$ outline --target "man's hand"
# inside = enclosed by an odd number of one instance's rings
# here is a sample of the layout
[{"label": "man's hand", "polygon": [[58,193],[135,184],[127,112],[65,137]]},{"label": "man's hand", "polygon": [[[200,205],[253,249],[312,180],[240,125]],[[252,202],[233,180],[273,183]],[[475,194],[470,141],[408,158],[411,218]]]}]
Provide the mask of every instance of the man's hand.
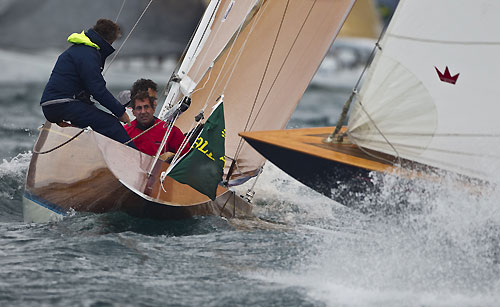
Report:
[{"label": "man's hand", "polygon": [[118,119],[122,122],[127,124],[130,123],[130,119],[127,113],[128,112],[124,112],[122,116]]}]

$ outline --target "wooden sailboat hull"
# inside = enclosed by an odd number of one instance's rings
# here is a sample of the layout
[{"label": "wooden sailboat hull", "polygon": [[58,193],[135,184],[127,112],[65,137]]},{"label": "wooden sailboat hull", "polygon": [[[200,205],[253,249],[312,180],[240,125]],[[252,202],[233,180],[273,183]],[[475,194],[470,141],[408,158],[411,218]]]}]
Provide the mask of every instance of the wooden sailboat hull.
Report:
[{"label": "wooden sailboat hull", "polygon": [[[357,146],[350,144],[327,144],[322,141],[333,132],[334,127],[322,127],[320,128],[245,132],[240,134],[253,148],[278,167],[302,183],[332,199],[348,205],[357,201],[353,196],[358,192],[373,188],[368,178],[371,171],[384,172],[394,171],[394,166],[389,162],[383,159],[379,159],[360,150]],[[390,161],[391,157],[385,157]]]},{"label": "wooden sailboat hull", "polygon": [[[217,196],[214,201],[188,186],[167,177],[162,186],[159,179],[162,172],[166,170],[169,164],[160,160],[154,167],[151,176],[147,176],[154,158],[112,140],[92,131],[86,131],[71,139],[82,130],[74,128],[61,128],[46,122],[34,146],[34,151],[27,175],[23,204],[25,221],[41,222],[58,219],[72,211],[100,213],[118,211],[122,211],[134,216],[159,219],[180,219],[200,215],[217,215],[227,217],[251,215],[251,206],[232,192],[220,186],[217,191]],[[56,146],[69,142],[57,149]]]}]

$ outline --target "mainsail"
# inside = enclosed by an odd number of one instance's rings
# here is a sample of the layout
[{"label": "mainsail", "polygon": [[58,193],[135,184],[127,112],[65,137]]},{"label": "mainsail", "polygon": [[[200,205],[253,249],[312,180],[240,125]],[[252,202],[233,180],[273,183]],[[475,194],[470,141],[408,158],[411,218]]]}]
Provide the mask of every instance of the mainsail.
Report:
[{"label": "mainsail", "polygon": [[194,117],[203,109],[209,110],[216,102],[218,97],[224,94],[224,107],[226,115],[226,162],[225,175],[231,170],[231,179],[240,178],[249,178],[257,173],[265,160],[238,136],[238,132],[268,129],[283,129],[315,72],[353,5],[354,0],[286,0],[228,1],[211,1],[206,14],[188,50],[188,55],[177,73],[181,82],[172,86],[167,97],[167,104],[177,101],[183,95],[189,95],[192,99],[191,107],[175,123],[186,132],[192,125]]},{"label": "mainsail", "polygon": [[498,100],[498,75],[500,64],[497,58],[500,53],[500,20],[498,16],[500,3],[493,1],[420,0],[416,1],[401,0],[381,43],[381,50],[376,56],[352,111],[348,126],[350,138],[360,146],[443,169],[478,178],[497,181],[500,168],[500,122],[498,118],[500,107]]}]

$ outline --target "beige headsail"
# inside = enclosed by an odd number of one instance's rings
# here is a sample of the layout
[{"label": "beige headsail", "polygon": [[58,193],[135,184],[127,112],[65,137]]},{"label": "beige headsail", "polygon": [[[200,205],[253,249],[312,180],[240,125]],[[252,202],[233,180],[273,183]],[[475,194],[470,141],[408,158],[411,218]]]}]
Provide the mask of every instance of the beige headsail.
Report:
[{"label": "beige headsail", "polygon": [[[196,60],[187,74],[196,84],[191,94],[192,102],[191,106],[175,123],[185,132],[191,127],[195,116],[206,106],[206,117],[218,98],[223,95],[224,99],[226,133],[226,174],[233,163],[231,178],[251,176],[262,166],[264,159],[237,135],[243,131],[279,129],[284,128],[297,104],[346,18],[355,0],[262,0],[258,1],[221,1],[211,27],[211,37],[207,38]],[[233,13],[244,14],[240,22],[225,25]],[[240,7],[235,12],[236,6],[240,2],[252,3],[251,7]],[[220,39],[225,43],[223,48],[216,42]],[[234,7],[228,12],[227,8],[232,3]],[[224,15],[228,19],[223,22]]]}]

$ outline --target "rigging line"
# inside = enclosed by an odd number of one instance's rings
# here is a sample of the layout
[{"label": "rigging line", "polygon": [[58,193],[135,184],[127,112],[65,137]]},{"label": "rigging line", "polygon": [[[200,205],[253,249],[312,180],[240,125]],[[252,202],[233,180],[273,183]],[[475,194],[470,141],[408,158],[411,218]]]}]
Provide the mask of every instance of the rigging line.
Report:
[{"label": "rigging line", "polygon": [[[234,44],[241,31],[241,30],[254,6],[252,6],[245,15],[245,20],[243,20],[241,24],[237,34],[233,39],[232,45]],[[210,71],[209,70],[209,75],[202,88],[195,90],[191,95],[200,90],[204,88],[210,79],[214,63],[212,62],[211,66],[209,67]],[[215,33],[211,42],[207,49],[208,50],[210,49],[215,41],[215,37],[217,37],[218,33],[222,27],[222,22],[217,29],[216,33]],[[240,49],[236,58],[239,59],[241,54],[241,50],[246,44],[247,39],[248,41],[248,36],[244,43]],[[204,62],[208,54],[206,51],[201,62],[202,63]],[[193,75],[198,75],[200,68],[201,70],[201,65],[199,65],[195,74]],[[222,92],[223,93],[225,92],[229,79],[226,82],[226,83]],[[238,60],[234,59],[229,66],[232,66]],[[226,79],[226,74],[223,74],[222,80]],[[253,26],[248,34],[253,33]],[[216,60],[220,55],[219,53],[216,57]],[[203,74],[206,75],[206,72]],[[233,69],[234,72],[234,66]],[[255,26],[255,21],[254,24]]]},{"label": "rigging line", "polygon": [[68,140],[64,142],[59,145],[54,147],[51,149],[44,151],[38,151],[34,149],[33,148],[33,153],[38,154],[46,154],[51,152],[59,148],[60,148],[69,143],[75,139],[85,131],[87,129],[83,129],[80,131],[75,135]]},{"label": "rigging line", "polygon": [[[369,59],[367,64],[363,70],[361,75],[352,91],[352,93],[348,100],[345,103],[341,115],[340,115],[335,128],[331,135],[323,141],[329,143],[334,142],[335,137],[336,133],[340,132],[341,129],[351,105],[352,101],[356,98],[355,103],[358,101],[362,109],[369,119],[375,126],[378,129],[373,120],[368,113],[361,102],[361,100],[358,95],[357,87],[360,81],[368,66],[368,64],[372,59]],[[387,81],[397,68],[397,66],[393,65],[390,71],[385,74],[381,84],[387,83]],[[337,135],[336,142],[342,142],[343,137],[347,133],[342,133],[344,134]],[[371,56],[373,56],[375,49],[380,47],[378,41],[372,51]],[[403,93],[399,95],[403,95]]]},{"label": "rigging line", "polygon": [[210,79],[212,71],[212,67],[211,67],[207,78],[205,82],[202,87],[195,90],[190,94],[192,95],[197,92],[205,88],[205,87]]},{"label": "rigging line", "polygon": [[[255,108],[263,83],[264,80],[267,74],[267,71],[269,67],[277,42],[279,35],[281,31],[285,16],[288,9],[289,3],[290,0],[287,0],[287,1],[280,23],[270,54],[262,77],[260,81],[259,87],[256,94],[252,107],[245,126],[243,131],[247,131],[248,125],[250,121],[251,117],[252,114]],[[237,159],[242,148],[243,142],[243,138],[240,138],[238,146],[236,151],[235,158]]]},{"label": "rigging line", "polygon": [[[409,133],[393,132],[391,133],[386,133],[387,136],[402,136],[423,137],[449,137],[470,138],[496,138],[500,137],[500,134],[484,134],[474,133],[470,134],[450,133]],[[373,135],[377,135],[379,134],[373,133]],[[364,135],[370,135],[368,133]]]},{"label": "rigging line", "polygon": [[353,88],[352,93],[348,100],[344,103],[343,110],[337,121],[336,127],[332,133],[325,141],[328,142],[332,142],[336,134],[340,131],[343,124],[347,116],[348,111],[349,111],[352,100],[358,93],[358,88],[368,68],[374,60],[375,54],[377,49],[382,50],[380,43],[386,32],[389,24],[386,24],[378,37],[377,41],[372,49],[368,58],[359,77],[358,78],[356,83]]},{"label": "rigging line", "polygon": [[[165,86],[163,90],[166,97],[162,105],[160,111],[160,115],[164,110],[166,108],[170,108],[174,106],[173,100],[178,97],[181,92],[181,88],[180,84],[176,91],[175,95],[172,95],[170,102],[169,100],[167,106],[165,106],[171,86],[169,87],[173,78],[178,77],[178,74],[183,62],[186,60],[185,57],[202,22],[203,18],[199,20],[199,21],[195,29],[192,34],[188,43],[185,47],[181,56],[177,62],[176,66],[172,72],[170,79]],[[201,43],[211,23],[209,21],[206,26],[196,48],[197,50]],[[215,8],[212,12],[210,19],[213,19],[219,6],[221,1],[219,0]],[[180,80],[176,81],[180,83]],[[196,53],[195,51],[193,57]],[[193,95],[191,93],[189,96]]]},{"label": "rigging line", "polygon": [[[399,152],[396,149],[393,145],[387,138],[384,134],[379,128],[368,112],[367,112],[362,103],[361,100],[357,100],[357,101],[361,107],[361,108],[368,118],[371,123],[373,124],[376,129],[384,139],[387,143],[394,151],[396,154],[396,158],[397,158],[399,165],[401,161],[401,160]],[[359,147],[359,146],[357,143],[356,145]]]},{"label": "rigging line", "polygon": [[[475,169],[465,167],[462,165],[455,164],[436,159],[432,159],[428,158],[426,159],[430,162],[437,163],[439,163],[448,167],[456,167],[463,171],[467,171],[472,174],[475,174],[475,176],[482,176],[484,177],[488,175],[483,172],[479,172]],[[394,165],[394,161],[391,161],[382,157],[373,154],[366,150],[357,143],[355,139],[348,134],[350,139],[361,151],[377,160],[384,161],[390,164]],[[401,167],[402,166],[400,161],[399,160],[399,165],[395,165],[399,167]],[[433,168],[435,166],[429,165]],[[413,161],[409,160],[412,162],[416,162],[417,161]]]},{"label": "rigging line", "polygon": [[[212,40],[206,50],[210,50],[216,40],[215,39],[217,36],[219,32],[222,27],[222,23],[220,23],[219,26],[212,37]],[[215,18],[214,16],[216,11],[220,4],[220,1],[219,1],[212,15],[211,19],[214,18],[213,22],[214,20],[215,22]],[[194,76],[198,75],[199,72],[201,68],[201,65],[198,65],[197,69],[193,75]],[[208,54],[206,51],[201,60],[200,63],[204,62]],[[203,38],[199,41],[200,45],[206,32],[206,28],[202,37]],[[210,75],[209,76],[206,82],[203,87],[205,86],[208,81],[210,77]],[[210,67],[210,74],[211,72],[213,66]],[[210,24],[207,24],[207,30],[209,25]],[[195,53],[193,55],[197,53],[195,51]],[[190,94],[192,95],[194,92]],[[198,49],[199,45],[197,48]]]},{"label": "rigging line", "polygon": [[174,125],[175,120],[176,120],[179,115],[177,115],[168,125],[167,130],[164,135],[161,143],[154,158],[149,170],[147,174],[148,174],[148,177],[152,175],[153,170],[161,154],[161,152],[166,144],[166,143]]},{"label": "rigging line", "polygon": [[[393,165],[397,162],[393,161],[391,161],[382,157],[373,154],[366,150],[356,142],[356,139],[352,137],[351,136],[349,132],[344,133],[347,134],[349,136],[349,140],[353,142],[362,152],[375,159],[382,161],[384,161],[392,165]],[[396,157],[399,165],[401,165],[401,161],[399,156]]]},{"label": "rigging line", "polygon": [[240,34],[244,24],[246,23],[242,22],[239,27],[235,37],[234,38],[231,44],[231,46],[224,61],[215,81],[210,92],[205,101],[202,111],[204,111],[208,105],[210,97],[211,97],[214,91],[220,77],[220,76],[224,70],[224,68],[226,65],[228,59],[232,51],[236,41]]},{"label": "rigging line", "polygon": [[[203,33],[194,51],[193,56],[196,54],[197,54],[198,49],[202,47],[202,45],[201,44],[205,37],[208,29],[211,24],[211,22],[208,22],[206,27],[203,31]],[[210,18],[210,20],[215,21],[215,16],[218,8],[220,4],[220,0],[219,0]],[[214,35],[215,38],[221,27],[220,25],[219,27]],[[210,46],[208,47],[211,47],[214,41],[213,39],[212,42]],[[204,57],[202,60],[204,60],[206,56],[206,53]]]},{"label": "rigging line", "polygon": [[117,16],[115,20],[115,23],[117,23],[123,9],[126,2],[126,0],[123,0],[123,2]]},{"label": "rigging line", "polygon": [[272,83],[270,88],[267,93],[263,101],[263,102],[254,118],[254,120],[251,126],[250,125],[250,130],[252,129],[265,103],[277,80],[280,75],[283,68],[289,56],[303,29],[311,13],[313,8],[318,0],[315,0],[308,12],[293,42],[291,47],[290,47],[286,56],[275,78]]},{"label": "rigging line", "polygon": [[[170,78],[163,88],[163,92],[161,93],[165,96],[165,99],[160,108],[160,113],[159,111],[160,115],[164,109],[165,103],[167,103],[166,98],[168,98],[168,92],[170,88],[169,85],[170,85],[172,80],[176,77],[176,74],[179,70],[190,46],[198,29],[200,26],[202,19],[200,19],[197,25],[195,30],[193,32],[181,55],[178,59],[176,65],[173,70]],[[173,105],[172,101],[168,101],[168,108],[171,108]],[[173,95],[172,100],[177,97],[178,96],[174,96]]]},{"label": "rigging line", "polygon": [[[500,155],[497,155],[485,153],[477,153],[464,151],[450,150],[435,147],[414,145],[402,143],[392,143],[398,146],[398,148],[413,150],[425,151],[441,153],[458,156],[480,157],[485,158],[490,158],[500,160]],[[361,137],[356,137],[351,134],[350,133],[350,137],[362,142],[367,141],[373,144],[385,144],[385,142]]]},{"label": "rigging line", "polygon": [[[223,89],[223,93],[225,92],[235,70],[238,64],[242,54],[250,37],[254,30],[256,25],[260,20],[261,16],[262,17],[263,13],[262,13],[254,20],[252,25],[246,38],[239,50],[237,56],[234,58],[229,66],[233,67],[230,73],[228,72],[225,73],[222,78],[222,79],[227,81],[226,82]],[[250,14],[251,9],[247,14],[247,15]],[[228,73],[230,77],[226,78]],[[265,11],[265,8],[262,10]],[[267,8],[267,3],[266,6]]]},{"label": "rigging line", "polygon": [[112,59],[105,70],[104,71],[102,75],[104,76],[110,67],[113,63],[116,58],[125,44],[128,40],[131,35],[147,10],[153,1],[154,0],[150,0],[149,2],[136,22],[127,36],[124,41],[120,46],[116,53],[114,55]]},{"label": "rigging line", "polygon": [[382,50],[380,43],[388,27],[388,24],[386,24],[380,34],[377,40],[377,41],[372,49],[370,54],[358,79],[353,89],[353,91],[358,91],[358,89],[359,85],[365,74],[369,66],[370,66],[374,59],[377,49]]},{"label": "rigging line", "polygon": [[154,128],[156,126],[162,123],[164,123],[164,121],[160,121],[156,123],[150,127],[139,134],[133,138],[122,144],[126,145],[139,137],[146,133],[150,130]]},{"label": "rigging line", "polygon": [[[200,124],[198,123],[197,122],[195,127],[195,122],[193,122],[189,133],[185,136],[174,156],[171,161],[170,164],[174,164],[181,158],[185,156],[183,154],[181,157],[182,152],[186,146],[187,145],[193,146],[193,144],[189,144],[189,140],[198,126]],[[188,154],[190,149],[189,149],[186,155]]]},{"label": "rigging line", "polygon": [[495,42],[475,41],[477,42],[471,41],[449,41],[439,40],[420,38],[406,36],[394,34],[389,33],[388,36],[389,36],[400,39],[415,41],[430,43],[444,44],[463,45],[500,45],[500,42]]}]

